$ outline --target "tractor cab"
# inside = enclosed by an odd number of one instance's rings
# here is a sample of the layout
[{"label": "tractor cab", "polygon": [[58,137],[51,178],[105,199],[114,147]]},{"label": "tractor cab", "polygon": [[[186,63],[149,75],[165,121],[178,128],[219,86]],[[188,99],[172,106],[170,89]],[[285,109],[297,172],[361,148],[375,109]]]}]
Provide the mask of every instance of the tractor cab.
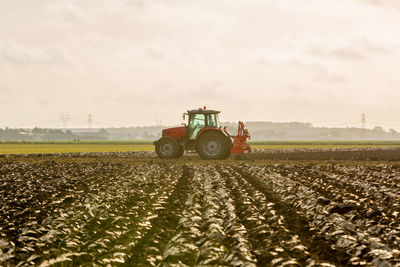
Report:
[{"label": "tractor cab", "polygon": [[188,140],[195,140],[199,132],[205,128],[218,128],[219,126],[218,113],[219,115],[220,111],[210,110],[206,110],[205,107],[203,109],[193,110],[188,111],[188,113],[184,113],[184,119],[187,114],[189,118],[187,126],[188,131],[188,135],[187,136]]}]

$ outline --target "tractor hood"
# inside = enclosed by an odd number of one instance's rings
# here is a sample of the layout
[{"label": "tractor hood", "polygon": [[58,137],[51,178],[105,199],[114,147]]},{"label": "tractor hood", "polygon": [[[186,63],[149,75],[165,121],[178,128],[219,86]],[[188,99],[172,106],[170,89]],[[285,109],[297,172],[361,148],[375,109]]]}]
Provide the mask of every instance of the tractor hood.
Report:
[{"label": "tractor hood", "polygon": [[162,132],[162,135],[163,137],[168,136],[172,137],[176,139],[178,139],[184,136],[186,136],[187,130],[187,126],[179,126],[181,127],[176,127],[164,129]]}]

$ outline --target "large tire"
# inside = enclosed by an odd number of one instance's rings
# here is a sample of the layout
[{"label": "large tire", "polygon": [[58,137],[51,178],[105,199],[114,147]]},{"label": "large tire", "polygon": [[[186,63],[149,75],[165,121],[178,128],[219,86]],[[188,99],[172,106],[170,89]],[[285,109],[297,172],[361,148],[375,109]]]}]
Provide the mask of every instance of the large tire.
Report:
[{"label": "large tire", "polygon": [[163,137],[156,142],[156,148],[155,146],[156,153],[160,158],[169,159],[176,158],[179,154],[179,148],[180,146],[176,139],[168,136],[167,137]]},{"label": "large tire", "polygon": [[228,137],[224,136],[223,134],[216,131],[209,131],[202,134],[197,142],[196,149],[201,158],[209,160],[224,159],[230,156],[230,150],[231,146]]},{"label": "large tire", "polygon": [[231,149],[232,147],[231,143],[227,142],[229,143],[228,148],[226,151],[224,156],[223,159],[225,159],[229,157],[230,157],[231,153]]},{"label": "large tire", "polygon": [[184,149],[182,145],[178,144],[178,150],[175,156],[175,158],[179,158],[183,156],[182,155],[184,154]]}]

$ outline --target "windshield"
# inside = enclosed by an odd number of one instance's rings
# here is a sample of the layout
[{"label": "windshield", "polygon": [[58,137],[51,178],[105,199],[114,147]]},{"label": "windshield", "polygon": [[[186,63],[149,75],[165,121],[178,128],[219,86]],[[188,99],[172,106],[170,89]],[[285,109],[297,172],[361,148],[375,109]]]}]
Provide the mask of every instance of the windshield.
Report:
[{"label": "windshield", "polygon": [[195,139],[198,132],[205,127],[205,121],[204,114],[194,114],[190,116],[189,123],[189,139]]}]

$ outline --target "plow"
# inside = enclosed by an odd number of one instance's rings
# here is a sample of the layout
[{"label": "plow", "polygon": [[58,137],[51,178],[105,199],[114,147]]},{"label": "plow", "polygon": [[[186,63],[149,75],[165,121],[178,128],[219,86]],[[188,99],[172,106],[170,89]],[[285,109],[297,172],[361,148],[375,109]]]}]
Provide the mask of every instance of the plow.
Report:
[{"label": "plow", "polygon": [[230,135],[225,127],[220,126],[218,116],[221,111],[209,110],[204,107],[193,110],[188,110],[183,116],[184,121],[188,116],[188,123],[182,126],[164,129],[162,132],[162,137],[158,140],[154,142],[156,152],[158,157],[167,159],[178,158],[182,156],[185,150],[196,151],[202,159],[212,160],[219,159],[226,159],[232,154],[243,154],[251,152],[250,146],[247,142],[251,137],[243,122],[239,121],[236,135]]}]

